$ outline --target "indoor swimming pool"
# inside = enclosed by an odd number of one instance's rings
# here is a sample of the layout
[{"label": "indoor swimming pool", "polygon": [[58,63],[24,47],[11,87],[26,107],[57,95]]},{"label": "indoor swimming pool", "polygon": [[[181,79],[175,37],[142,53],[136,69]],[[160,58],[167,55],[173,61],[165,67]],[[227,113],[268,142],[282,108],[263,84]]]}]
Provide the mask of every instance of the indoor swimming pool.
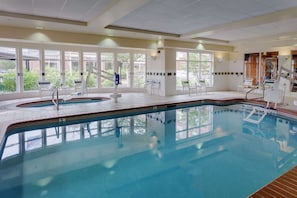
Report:
[{"label": "indoor swimming pool", "polygon": [[0,174],[0,197],[20,197],[24,198],[45,197],[104,197],[108,198],[121,197],[180,197],[211,198],[216,197],[239,198],[248,196],[288,170],[297,164],[297,121],[290,118],[278,115],[275,111],[244,104],[222,105],[218,106],[209,104],[180,108],[170,108],[164,111],[155,110],[145,113],[127,113],[123,116],[117,114],[107,117],[94,116],[90,119],[86,116],[78,119],[61,118],[57,121],[47,121],[26,125],[19,125],[10,129],[1,149]]}]

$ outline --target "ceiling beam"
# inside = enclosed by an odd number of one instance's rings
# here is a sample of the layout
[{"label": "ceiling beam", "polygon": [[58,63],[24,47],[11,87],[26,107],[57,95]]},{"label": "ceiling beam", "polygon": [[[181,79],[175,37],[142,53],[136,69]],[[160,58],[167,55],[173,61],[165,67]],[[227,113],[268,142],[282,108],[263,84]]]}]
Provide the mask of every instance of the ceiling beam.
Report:
[{"label": "ceiling beam", "polygon": [[139,8],[147,3],[152,0],[127,0],[123,1],[119,0],[110,0],[109,5],[104,11],[100,13],[90,21],[89,22],[89,26],[94,26],[99,27],[103,29],[105,27],[109,25],[111,25],[116,21],[129,14],[138,8]]},{"label": "ceiling beam", "polygon": [[109,25],[104,28],[106,29],[115,30],[126,31],[130,32],[141,33],[153,35],[164,36],[174,37],[178,38],[181,36],[178,34],[176,34],[163,32],[148,30],[133,28],[117,26],[111,25]]},{"label": "ceiling beam", "polygon": [[87,22],[75,20],[63,19],[61,18],[49,17],[34,15],[26,14],[16,13],[12,12],[0,11],[0,16],[10,17],[15,18],[20,18],[24,19],[40,21],[44,21],[58,23],[74,25],[83,26],[87,26],[88,24]]},{"label": "ceiling beam", "polygon": [[272,13],[265,14],[260,16],[256,16],[241,20],[233,22],[215,26],[203,29],[198,30],[184,34],[181,35],[181,38],[189,38],[206,37],[210,36],[213,34],[215,34],[226,31],[230,31],[234,29],[237,30],[243,28],[251,27],[265,24],[279,22],[297,18],[297,7],[291,7],[293,8],[283,9],[285,10],[276,11]]},{"label": "ceiling beam", "polygon": [[227,44],[230,42],[226,40],[216,39],[209,38],[203,37],[196,37],[191,39],[196,40],[203,42],[219,43],[222,43]]}]

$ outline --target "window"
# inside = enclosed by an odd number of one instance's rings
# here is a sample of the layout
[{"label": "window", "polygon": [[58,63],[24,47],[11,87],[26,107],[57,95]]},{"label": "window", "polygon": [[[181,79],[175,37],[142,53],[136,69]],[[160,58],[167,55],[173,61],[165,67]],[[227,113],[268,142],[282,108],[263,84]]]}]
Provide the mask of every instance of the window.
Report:
[{"label": "window", "polygon": [[212,117],[213,107],[211,106],[198,106],[200,107],[196,107],[179,110],[180,109],[176,110],[176,141],[197,137],[200,137],[211,134],[213,130]]},{"label": "window", "polygon": [[8,136],[5,146],[4,150],[3,151],[2,158],[0,159],[4,159],[8,157],[20,154],[20,147],[19,134],[15,134]]},{"label": "window", "polygon": [[89,138],[94,137],[98,137],[98,134],[100,126],[100,121],[95,121],[93,122],[89,122],[82,124],[82,127],[84,131],[84,136],[86,139]]},{"label": "window", "polygon": [[45,71],[45,80],[50,82],[57,86],[61,83],[60,76],[60,66],[61,60],[60,51],[54,50],[45,50],[44,53]]},{"label": "window", "polygon": [[[68,94],[75,86],[75,81],[86,80],[80,88],[93,88],[90,92],[95,91],[95,88],[114,88],[114,72],[120,73],[120,87],[127,88],[145,88],[146,74],[146,50],[112,49],[99,53],[95,51],[96,49],[89,48],[90,51],[81,51],[85,48],[75,47],[72,49],[64,51],[61,49],[64,47],[53,49],[41,49],[44,47],[32,47],[17,48],[5,47],[0,47],[0,94],[16,92],[20,93],[39,90],[39,81],[49,82],[52,86],[59,87],[62,85],[66,86],[62,90],[61,94]],[[82,93],[88,92],[84,89]]]},{"label": "window", "polygon": [[130,87],[130,54],[128,53],[118,53],[117,56],[118,72],[120,76],[121,87]]},{"label": "window", "polygon": [[80,140],[81,136],[81,125],[79,124],[74,124],[72,125],[68,125],[64,128],[66,128],[66,141],[68,142],[73,141]]},{"label": "window", "polygon": [[188,81],[189,79],[190,83],[194,83],[201,79],[200,76],[200,68],[201,70],[200,63],[200,54],[198,53],[189,52],[188,55]]},{"label": "window", "polygon": [[187,53],[185,52],[177,52],[176,55],[176,87],[182,87],[182,81],[188,79],[187,64]]},{"label": "window", "polygon": [[87,87],[97,87],[98,81],[97,75],[98,71],[97,64],[97,54],[94,52],[84,52],[83,55],[83,66]]},{"label": "window", "polygon": [[126,117],[122,118],[114,119],[116,120],[114,121],[118,123],[118,127],[120,127],[120,130],[122,135],[126,135],[131,133],[131,117]]},{"label": "window", "polygon": [[132,131],[135,133],[133,134],[142,135],[146,133],[146,115],[144,114],[140,114],[142,115],[133,116],[134,129]]},{"label": "window", "polygon": [[123,147],[122,140],[122,136],[136,135],[139,136],[145,135],[144,139],[148,136],[146,135],[147,127],[147,116],[152,115],[151,119],[153,119],[164,124],[164,112],[156,112],[158,113],[143,114],[132,116],[109,119],[97,121],[91,121],[83,123],[73,124],[62,126],[53,126],[16,133],[8,136],[3,149],[2,159],[24,155],[29,152],[39,151],[43,148],[45,152],[49,148],[58,148],[73,142],[81,142],[85,140],[89,140],[92,138],[101,139],[105,139],[109,142],[114,141],[114,136],[117,140],[118,147]]},{"label": "window", "polygon": [[146,55],[141,53],[138,53],[134,54],[134,72],[133,70],[134,76],[133,83],[133,87],[138,88],[144,88],[145,86],[145,80],[146,74],[145,76],[146,66]]},{"label": "window", "polygon": [[176,54],[176,87],[181,89],[182,85],[181,81],[187,80],[191,82],[191,83],[195,83],[199,81],[200,80],[205,80],[207,86],[213,86],[213,75],[212,77],[213,69],[213,55],[212,53],[204,52],[185,52],[177,51]]},{"label": "window", "polygon": [[49,146],[59,144],[63,143],[62,142],[62,127],[54,127],[50,128],[47,128],[46,131],[46,142],[47,146]]},{"label": "window", "polygon": [[16,54],[16,48],[0,47],[0,93],[15,92],[17,84],[16,83],[17,77]]},{"label": "window", "polygon": [[25,145],[25,149],[26,151],[33,150],[37,149],[42,147],[42,135],[41,130],[33,130],[31,131],[26,131],[24,134]]},{"label": "window", "polygon": [[74,81],[76,80],[80,80],[80,73],[79,75],[80,69],[79,58],[79,54],[78,52],[66,51],[64,53],[64,58],[65,76],[65,80],[64,84],[67,86],[72,87],[74,87]]},{"label": "window", "polygon": [[22,59],[24,82],[24,90],[26,91],[33,90],[37,90],[38,88],[38,83],[40,76],[40,51],[36,49],[29,49],[23,48],[22,51]]},{"label": "window", "polygon": [[113,136],[115,134],[114,127],[114,119],[109,119],[105,120],[99,121],[100,123],[100,127],[102,137],[103,136]]},{"label": "window", "polygon": [[104,87],[113,87],[114,85],[113,79],[114,77],[114,54],[112,53],[101,53],[101,86]]},{"label": "window", "polygon": [[211,53],[200,53],[200,65],[199,69],[200,69],[198,73],[198,79],[201,80],[205,80],[206,84],[209,86],[213,86],[213,74],[212,76],[213,70],[213,54]]}]

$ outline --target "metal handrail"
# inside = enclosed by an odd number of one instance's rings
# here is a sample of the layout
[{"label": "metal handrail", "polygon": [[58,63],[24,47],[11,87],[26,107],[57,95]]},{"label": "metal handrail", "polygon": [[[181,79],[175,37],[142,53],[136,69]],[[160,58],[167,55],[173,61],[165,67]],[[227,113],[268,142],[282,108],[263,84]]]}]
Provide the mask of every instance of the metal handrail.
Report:
[{"label": "metal handrail", "polygon": [[[264,81],[262,86],[261,86],[263,90],[263,96],[261,97],[258,98],[264,98],[265,94],[265,88],[267,83],[270,83],[270,81]],[[260,86],[256,86],[247,91],[245,96],[245,100],[247,100],[247,98],[248,94],[255,90],[256,89],[260,88],[258,87]]]},{"label": "metal handrail", "polygon": [[245,100],[247,100],[247,98],[248,94],[255,90],[256,89],[258,89],[258,86],[254,87],[247,91],[245,96]]},{"label": "metal handrail", "polygon": [[[54,88],[52,92],[52,101],[55,106],[58,111],[59,109],[59,95],[58,88]],[[55,99],[55,94],[56,96],[56,102]]]}]

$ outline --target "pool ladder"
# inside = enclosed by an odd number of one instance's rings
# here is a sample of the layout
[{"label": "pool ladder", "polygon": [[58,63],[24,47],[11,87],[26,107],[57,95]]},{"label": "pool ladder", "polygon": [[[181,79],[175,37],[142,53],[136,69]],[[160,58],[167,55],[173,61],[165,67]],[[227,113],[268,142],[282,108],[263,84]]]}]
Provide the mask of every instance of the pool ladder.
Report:
[{"label": "pool ladder", "polygon": [[54,88],[52,92],[52,101],[57,111],[58,109],[59,111],[59,93],[58,88]]},{"label": "pool ladder", "polygon": [[243,119],[244,121],[249,122],[255,124],[259,124],[264,119],[268,112],[268,110],[263,108],[257,107],[253,107],[253,109],[246,118]]}]

